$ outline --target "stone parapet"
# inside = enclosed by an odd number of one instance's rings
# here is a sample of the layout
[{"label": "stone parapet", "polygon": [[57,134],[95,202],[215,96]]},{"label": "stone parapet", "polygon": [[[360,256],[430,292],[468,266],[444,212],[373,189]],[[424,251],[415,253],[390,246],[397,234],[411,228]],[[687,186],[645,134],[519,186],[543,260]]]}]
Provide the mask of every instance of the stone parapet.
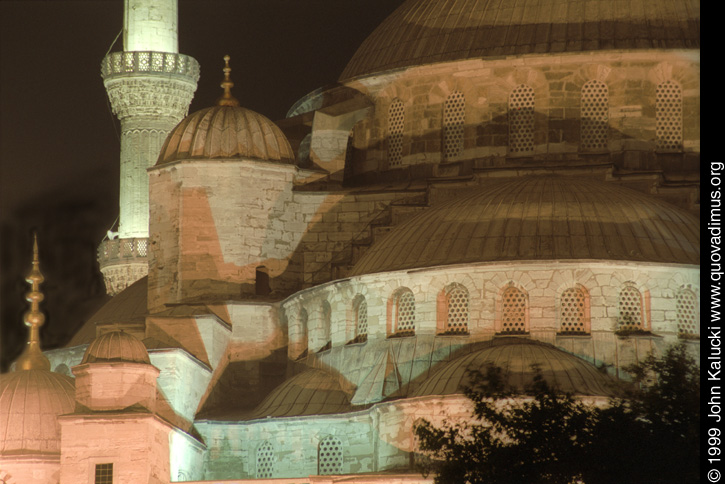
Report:
[{"label": "stone parapet", "polygon": [[148,274],[148,263],[147,256],[148,238],[143,238],[104,240],[98,248],[98,261],[103,275],[107,293],[112,296],[116,295],[135,282]]},{"label": "stone parapet", "polygon": [[101,73],[104,80],[120,76],[126,76],[138,74],[161,74],[167,77],[180,79],[195,83],[199,80],[200,68],[198,62],[192,57],[177,53],[142,51],[134,51],[130,52],[116,52],[108,54],[103,60],[101,66]]}]

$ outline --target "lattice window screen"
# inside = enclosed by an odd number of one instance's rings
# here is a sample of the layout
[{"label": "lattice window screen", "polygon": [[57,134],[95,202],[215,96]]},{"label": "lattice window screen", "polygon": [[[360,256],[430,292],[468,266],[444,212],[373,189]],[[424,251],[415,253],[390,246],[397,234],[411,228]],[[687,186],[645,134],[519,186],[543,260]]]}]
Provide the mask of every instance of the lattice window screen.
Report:
[{"label": "lattice window screen", "polygon": [[406,290],[398,295],[396,299],[395,310],[396,308],[396,323],[395,328],[396,332],[415,332],[415,306],[414,295],[410,290]]},{"label": "lattice window screen", "polygon": [[389,116],[388,123],[389,127],[388,148],[389,167],[401,166],[402,162],[403,142],[403,133],[405,117],[405,111],[404,104],[399,99],[395,99],[389,109]]},{"label": "lattice window screen", "polygon": [[343,474],[343,447],[341,441],[334,437],[330,436],[322,440],[319,445],[318,456],[318,471],[319,475]]},{"label": "lattice window screen", "polygon": [[532,153],[534,148],[534,128],[535,94],[533,88],[522,84],[514,89],[509,97],[509,151],[513,154],[523,154]]},{"label": "lattice window screen", "polygon": [[656,89],[656,146],[659,151],[678,151],[682,149],[683,134],[682,107],[682,92],[680,86],[672,80],[668,80],[658,85]]},{"label": "lattice window screen", "polygon": [[447,302],[448,306],[446,332],[464,333],[468,333],[469,309],[469,295],[467,290],[460,286],[455,286],[447,293]]},{"label": "lattice window screen", "polygon": [[626,286],[620,291],[619,302],[619,322],[618,329],[630,330],[643,329],[642,322],[642,298],[641,293],[634,287],[630,286]]},{"label": "lattice window screen", "polygon": [[95,464],[95,475],[94,484],[113,484],[113,463],[105,463],[101,464]]},{"label": "lattice window screen", "polygon": [[453,159],[459,155],[463,149],[463,140],[465,116],[465,98],[462,92],[455,91],[448,96],[445,102],[444,109],[443,123],[444,159],[449,160]]},{"label": "lattice window screen", "polygon": [[699,324],[698,303],[696,295],[689,289],[683,289],[677,292],[676,300],[676,304],[678,332],[681,335],[699,335]]},{"label": "lattice window screen", "polygon": [[274,477],[275,457],[274,450],[269,442],[266,442],[258,448],[256,458],[257,469],[256,476],[258,478],[270,478]]},{"label": "lattice window screen", "polygon": [[368,325],[367,304],[365,299],[360,299],[357,305],[356,310],[356,333],[355,335],[357,339],[362,339],[367,337],[368,329]]},{"label": "lattice window screen", "polygon": [[590,80],[582,86],[581,97],[581,123],[580,148],[585,151],[595,151],[606,150],[608,145],[609,115],[609,109],[608,88],[606,84],[598,80]]},{"label": "lattice window screen", "polygon": [[502,299],[502,308],[501,333],[524,333],[528,331],[526,319],[527,313],[527,297],[524,292],[515,287],[509,287],[503,292]]},{"label": "lattice window screen", "polygon": [[560,303],[560,322],[559,331],[562,333],[581,333],[588,332],[588,324],[586,311],[587,295],[581,288],[569,288],[562,293]]}]

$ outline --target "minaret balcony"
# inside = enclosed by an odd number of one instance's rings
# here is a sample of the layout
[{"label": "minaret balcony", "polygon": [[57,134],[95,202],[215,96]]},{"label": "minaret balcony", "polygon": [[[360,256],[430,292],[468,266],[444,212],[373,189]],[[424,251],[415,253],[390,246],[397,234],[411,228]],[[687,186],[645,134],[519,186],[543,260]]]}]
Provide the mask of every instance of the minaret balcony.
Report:
[{"label": "minaret balcony", "polygon": [[148,274],[148,238],[120,238],[122,239],[103,240],[98,249],[98,261],[103,275],[107,293],[112,296],[117,294],[130,285]]},{"label": "minaret balcony", "polygon": [[145,51],[130,51],[128,52],[116,52],[108,54],[101,63],[101,74],[104,79],[111,77],[136,75],[141,74],[162,75],[174,77],[179,77],[197,82],[199,78],[200,70],[199,63],[192,57],[176,53]]}]

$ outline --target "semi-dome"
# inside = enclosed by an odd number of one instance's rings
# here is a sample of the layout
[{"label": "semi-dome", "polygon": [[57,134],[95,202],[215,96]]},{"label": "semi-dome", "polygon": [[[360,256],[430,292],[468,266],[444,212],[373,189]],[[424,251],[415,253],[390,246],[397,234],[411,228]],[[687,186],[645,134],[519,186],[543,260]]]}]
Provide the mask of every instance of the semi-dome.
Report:
[{"label": "semi-dome", "polygon": [[609,0],[554,0],[543,2],[536,0],[501,0],[472,2],[468,0],[408,0],[396,10],[364,41],[341,75],[341,80],[397,68],[465,59],[512,55],[591,51],[614,49],[668,49],[699,48],[699,0],[668,0],[653,2],[638,0],[614,3]]},{"label": "semi-dome", "polygon": [[89,345],[84,354],[81,364],[89,363],[112,362],[150,363],[149,355],[143,343],[133,335],[122,331],[111,331],[101,335],[97,338]]},{"label": "semi-dome", "polygon": [[502,371],[503,382],[514,393],[524,394],[533,383],[537,368],[546,382],[558,391],[582,396],[614,396],[614,381],[591,364],[577,357],[548,344],[526,339],[509,337],[495,339],[480,347],[468,347],[469,352],[439,366],[411,393],[412,397],[463,393],[465,389],[470,383],[470,371],[479,371],[485,375],[489,366],[499,367]]},{"label": "semi-dome", "polygon": [[180,160],[195,159],[243,158],[286,163],[294,163],[294,155],[287,139],[280,129],[266,117],[243,107],[226,105],[218,105],[190,114],[175,127],[168,136],[162,148],[156,166]]},{"label": "semi-dome", "polygon": [[271,417],[285,417],[342,413],[351,411],[350,394],[343,389],[339,377],[320,369],[308,369],[290,378],[277,387],[257,406],[248,419],[253,419]]},{"label": "semi-dome", "polygon": [[5,374],[0,379],[0,451],[0,455],[26,453],[60,453],[60,427],[57,421],[59,415],[73,413],[75,406],[75,391],[73,379],[67,376],[45,370],[32,369],[17,371]]},{"label": "semi-dome", "polygon": [[699,264],[699,219],[688,212],[638,192],[609,183],[576,178],[549,176],[531,176],[480,187],[474,193],[430,209],[396,227],[368,250],[352,269],[354,275],[456,264],[500,261],[585,259],[693,264]]}]

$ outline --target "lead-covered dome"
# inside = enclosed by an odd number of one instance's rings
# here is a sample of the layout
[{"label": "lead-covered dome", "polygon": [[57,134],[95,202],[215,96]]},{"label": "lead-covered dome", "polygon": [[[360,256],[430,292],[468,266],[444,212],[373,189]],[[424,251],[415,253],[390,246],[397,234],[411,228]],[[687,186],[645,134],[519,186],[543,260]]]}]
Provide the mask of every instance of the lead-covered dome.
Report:
[{"label": "lead-covered dome", "polygon": [[499,261],[584,259],[699,264],[700,223],[697,217],[681,209],[638,192],[609,183],[576,178],[549,176],[532,176],[480,187],[474,193],[430,209],[396,227],[368,250],[352,269],[352,275],[356,275],[455,264]]},{"label": "lead-covered dome", "polygon": [[294,155],[288,141],[283,133],[274,123],[264,116],[248,109],[238,106],[218,105],[192,113],[180,122],[168,136],[162,148],[156,166],[180,160],[195,159],[243,158],[286,163],[294,163]]},{"label": "lead-covered dome", "polygon": [[494,339],[480,347],[468,347],[469,352],[439,366],[412,392],[411,397],[463,393],[465,388],[470,385],[470,371],[478,371],[485,375],[488,366],[500,367],[504,384],[515,393],[524,394],[533,383],[538,370],[547,384],[561,392],[582,396],[614,396],[614,381],[591,364],[575,356],[544,343],[524,339],[507,337]]},{"label": "lead-covered dome", "polygon": [[84,354],[81,364],[89,363],[116,362],[145,363],[150,364],[149,356],[145,346],[141,341],[131,334],[121,331],[111,331],[101,335],[97,338],[89,345]]},{"label": "lead-covered dome", "polygon": [[590,51],[616,49],[670,49],[699,48],[699,0],[678,0],[613,2],[609,0],[516,0],[471,1],[467,0],[408,0],[390,15],[362,44],[341,75],[341,80],[398,68],[465,59],[511,55]]},{"label": "lead-covered dome", "polygon": [[4,375],[0,379],[0,441],[0,455],[27,453],[60,453],[60,427],[57,421],[59,415],[73,413],[75,406],[75,391],[73,379],[67,376],[44,370],[18,370]]}]

